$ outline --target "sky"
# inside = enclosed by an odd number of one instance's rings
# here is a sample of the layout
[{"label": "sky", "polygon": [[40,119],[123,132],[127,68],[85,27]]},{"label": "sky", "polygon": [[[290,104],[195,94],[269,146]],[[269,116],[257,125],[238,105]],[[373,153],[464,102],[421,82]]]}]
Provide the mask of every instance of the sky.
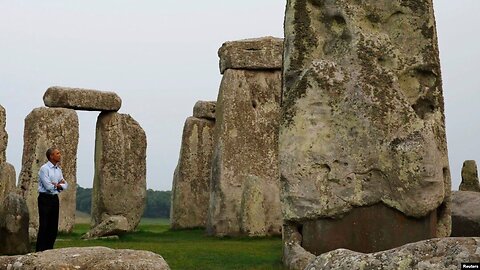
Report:
[{"label": "sky", "polygon": [[[122,107],[119,112],[129,114],[140,123],[147,135],[147,187],[156,190],[171,190],[173,173],[178,160],[183,125],[186,118],[191,115],[196,100],[216,100],[221,78],[219,71],[217,51],[223,42],[265,36],[283,37],[283,20],[286,1],[276,0],[244,0],[240,1],[222,0],[185,1],[167,0],[89,0],[75,1],[53,0],[36,1],[32,0],[0,0],[0,103],[7,111],[7,131],[9,135],[7,161],[14,165],[18,175],[21,169],[23,142],[24,118],[35,108],[44,106],[42,96],[49,86],[77,87],[116,92],[122,99]],[[480,77],[477,73],[477,63],[480,59],[479,38],[475,31],[480,24],[480,0],[435,0],[434,4],[439,42],[445,104],[448,147],[453,189],[457,190],[461,180],[460,173],[463,161],[469,159],[480,161],[480,126],[477,118],[480,114]],[[81,187],[91,187],[93,182],[93,164],[95,125],[98,112],[78,111],[80,127],[77,163],[77,181]]]}]

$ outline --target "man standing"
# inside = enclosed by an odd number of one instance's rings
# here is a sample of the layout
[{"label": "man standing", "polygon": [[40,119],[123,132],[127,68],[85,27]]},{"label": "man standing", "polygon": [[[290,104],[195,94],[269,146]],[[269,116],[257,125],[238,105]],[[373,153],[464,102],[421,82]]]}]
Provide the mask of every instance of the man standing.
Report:
[{"label": "man standing", "polygon": [[46,155],[48,162],[41,167],[39,171],[38,191],[39,193],[38,200],[39,222],[39,229],[37,238],[36,249],[37,252],[53,248],[58,232],[59,208],[59,203],[58,194],[69,186],[63,178],[62,170],[59,166],[61,159],[61,153],[58,148],[52,147],[47,150]]}]

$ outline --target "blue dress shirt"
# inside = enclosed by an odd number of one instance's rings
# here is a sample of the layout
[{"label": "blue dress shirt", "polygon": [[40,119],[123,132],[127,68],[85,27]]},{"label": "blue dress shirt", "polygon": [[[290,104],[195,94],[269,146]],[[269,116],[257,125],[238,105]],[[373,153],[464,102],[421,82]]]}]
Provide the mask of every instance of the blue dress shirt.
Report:
[{"label": "blue dress shirt", "polygon": [[[60,191],[56,189],[55,184],[59,183],[63,179],[63,176],[61,168],[55,165],[49,161],[43,165],[40,169],[38,175],[39,175],[38,188],[38,192],[42,193],[53,194],[58,194]],[[64,191],[68,188],[68,184],[65,180],[65,183],[61,185]]]}]

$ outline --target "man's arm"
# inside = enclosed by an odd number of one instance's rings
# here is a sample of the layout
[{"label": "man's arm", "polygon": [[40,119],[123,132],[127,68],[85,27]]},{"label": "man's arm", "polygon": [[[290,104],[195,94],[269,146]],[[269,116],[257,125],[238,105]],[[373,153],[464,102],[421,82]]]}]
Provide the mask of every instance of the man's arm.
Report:
[{"label": "man's arm", "polygon": [[63,179],[58,183],[57,187],[59,191],[62,190],[62,191],[67,189],[68,187],[68,183]]},{"label": "man's arm", "polygon": [[58,184],[59,190],[66,190],[68,187],[68,183],[64,180],[63,173],[62,171],[61,173],[61,180]]},{"label": "man's arm", "polygon": [[44,167],[42,167],[39,171],[39,181],[41,181],[42,186],[48,191],[53,193],[56,189],[56,185],[51,182],[48,176],[48,168]]}]

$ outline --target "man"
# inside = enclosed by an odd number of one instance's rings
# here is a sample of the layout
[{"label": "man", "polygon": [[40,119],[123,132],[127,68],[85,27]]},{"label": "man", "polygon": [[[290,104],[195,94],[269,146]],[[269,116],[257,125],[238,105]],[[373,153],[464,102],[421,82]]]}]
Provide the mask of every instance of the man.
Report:
[{"label": "man", "polygon": [[38,198],[39,224],[39,229],[37,238],[36,249],[37,252],[53,248],[57,235],[58,230],[59,210],[59,203],[58,194],[62,191],[67,189],[68,183],[64,180],[61,168],[59,166],[61,159],[61,153],[58,148],[53,147],[46,150],[46,155],[48,162],[41,167],[38,174],[39,175],[38,188],[39,195]]}]

